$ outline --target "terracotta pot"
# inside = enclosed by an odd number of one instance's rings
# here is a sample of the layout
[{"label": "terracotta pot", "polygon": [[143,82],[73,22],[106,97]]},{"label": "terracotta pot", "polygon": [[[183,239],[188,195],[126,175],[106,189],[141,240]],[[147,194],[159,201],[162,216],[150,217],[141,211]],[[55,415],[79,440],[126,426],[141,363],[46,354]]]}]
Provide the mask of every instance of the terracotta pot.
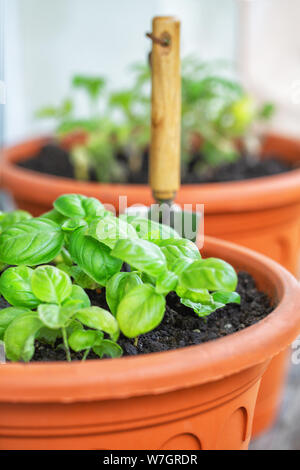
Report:
[{"label": "terracotta pot", "polygon": [[[194,208],[197,203],[205,203],[205,233],[244,245],[271,257],[293,272],[297,273],[300,238],[300,168],[293,171],[276,176],[236,182],[196,185],[183,185],[177,197],[178,204],[191,204]],[[32,157],[50,139],[37,139],[6,149],[2,152],[1,175],[2,186],[12,193],[19,207],[28,210],[34,215],[50,210],[53,201],[63,193],[80,193],[98,198],[103,202],[118,208],[119,195],[127,196],[129,206],[138,203],[149,205],[153,202],[150,188],[145,185],[131,185],[86,183],[33,172],[16,166],[16,162]],[[287,161],[300,162],[300,141],[269,134],[264,141],[264,153],[281,154]]]},{"label": "terracotta pot", "polygon": [[[281,175],[239,182],[198,185],[183,185],[176,201],[181,204],[190,204],[194,207],[196,203],[205,203],[205,233],[244,245],[269,256],[296,274],[298,270],[300,245],[300,169]],[[41,146],[50,139],[36,139],[8,149],[3,152],[2,171],[2,185],[13,194],[19,207],[37,215],[50,209],[52,202],[60,195],[66,193],[80,193],[98,198],[103,202],[118,207],[118,195],[127,195],[129,205],[140,203],[149,205],[153,202],[149,187],[142,185],[118,185],[76,182],[72,180],[39,174],[14,166],[15,162],[28,159],[37,153]],[[257,403],[254,429],[257,434],[272,424],[276,415],[286,372],[286,356],[284,352],[282,359],[271,364],[269,373],[263,379]],[[300,162],[300,141],[276,135],[268,135],[264,143],[264,153],[281,154],[287,161]]]},{"label": "terracotta pot", "polygon": [[173,351],[107,361],[89,361],[85,363],[19,364],[0,365],[0,449],[57,449],[154,450],[247,449],[250,440],[255,404],[261,378],[271,358],[287,347],[300,332],[300,288],[293,276],[276,263],[261,255],[226,242],[207,238],[203,252],[205,256],[221,257],[233,264],[238,270],[246,270],[254,276],[260,288],[269,294],[277,306],[270,315],[258,323],[238,333],[200,345]]}]

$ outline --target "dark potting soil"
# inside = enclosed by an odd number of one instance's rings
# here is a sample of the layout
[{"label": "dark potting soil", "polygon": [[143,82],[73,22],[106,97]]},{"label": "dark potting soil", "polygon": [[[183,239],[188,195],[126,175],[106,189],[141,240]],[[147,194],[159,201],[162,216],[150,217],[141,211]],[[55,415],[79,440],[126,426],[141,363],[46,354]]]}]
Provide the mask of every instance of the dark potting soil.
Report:
[{"label": "dark potting soil", "polygon": [[286,162],[278,156],[267,156],[269,157],[261,160],[252,160],[244,155],[242,155],[237,161],[220,165],[216,167],[206,169],[200,174],[196,174],[192,168],[192,161],[188,173],[185,178],[185,184],[216,183],[245,180],[250,179],[276,175],[293,170],[294,166]]},{"label": "dark potting soil", "polygon": [[[237,290],[241,296],[241,305],[230,304],[223,308],[218,310],[205,319],[199,317],[190,309],[181,304],[176,294],[172,293],[167,297],[167,306],[163,322],[153,331],[139,337],[138,346],[134,346],[134,340],[126,338],[122,335],[118,341],[124,352],[124,356],[132,356],[154,352],[165,351],[203,343],[234,333],[254,324],[266,317],[274,308],[266,294],[258,290],[252,277],[247,272],[239,272],[239,281]],[[65,353],[63,349],[54,349],[47,345],[38,343],[33,361],[65,361]],[[105,299],[105,289],[99,293],[95,291],[87,291],[93,305],[108,309]],[[81,360],[82,353],[72,353],[72,360]],[[88,359],[98,359],[92,352]]]},{"label": "dark potting soil", "polygon": [[[53,143],[44,146],[37,155],[27,160],[18,162],[18,166],[27,169],[45,174],[61,177],[75,179],[74,167],[71,160],[70,155],[67,151]],[[89,177],[90,181],[97,181],[97,179],[94,171],[91,170]]]},{"label": "dark potting soil", "polygon": [[9,305],[7,301],[6,303],[6,300],[0,296],[0,311],[5,308],[10,307],[10,303]]},{"label": "dark potting soil", "polygon": [[[224,164],[217,167],[204,169],[201,174],[195,172],[195,166],[203,161],[201,154],[195,154],[190,163],[187,174],[182,179],[182,184],[192,184],[236,181],[262,177],[280,174],[295,169],[292,165],[285,162],[278,156],[271,156],[263,160],[253,161],[243,155],[236,162]],[[75,179],[74,169],[68,152],[53,143],[44,146],[38,154],[27,160],[19,162],[17,165],[30,170],[52,175]],[[128,184],[148,184],[148,152],[145,151],[143,157],[143,164],[140,172],[128,174]],[[98,181],[94,170],[90,170],[90,181]],[[117,159],[124,163],[125,157],[121,155],[117,155]]]}]

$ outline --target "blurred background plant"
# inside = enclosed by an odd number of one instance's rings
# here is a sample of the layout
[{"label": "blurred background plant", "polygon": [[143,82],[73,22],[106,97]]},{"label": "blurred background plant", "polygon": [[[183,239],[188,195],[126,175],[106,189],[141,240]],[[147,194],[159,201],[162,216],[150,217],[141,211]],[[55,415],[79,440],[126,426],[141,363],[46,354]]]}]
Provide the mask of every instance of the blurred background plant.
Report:
[{"label": "blurred background plant", "polygon": [[[132,78],[132,85],[126,89],[110,91],[104,77],[74,76],[71,83],[70,96],[62,101],[58,107],[49,106],[38,111],[37,116],[41,118],[54,119],[56,124],[56,135],[61,145],[70,149],[71,160],[74,166],[76,179],[88,180],[91,168],[96,174],[97,180],[101,182],[146,182],[147,176],[150,135],[150,94],[151,73],[149,65],[137,63],[131,66]],[[257,123],[270,119],[275,109],[271,102],[258,106],[253,97],[248,94],[238,82],[228,76],[229,64],[223,61],[201,62],[193,57],[187,57],[182,63],[182,157],[183,175],[193,172],[199,175],[208,168],[234,161],[243,157],[255,160],[259,154],[260,142]],[[84,117],[77,117],[74,95],[77,92],[83,92],[88,103],[88,115]]]}]

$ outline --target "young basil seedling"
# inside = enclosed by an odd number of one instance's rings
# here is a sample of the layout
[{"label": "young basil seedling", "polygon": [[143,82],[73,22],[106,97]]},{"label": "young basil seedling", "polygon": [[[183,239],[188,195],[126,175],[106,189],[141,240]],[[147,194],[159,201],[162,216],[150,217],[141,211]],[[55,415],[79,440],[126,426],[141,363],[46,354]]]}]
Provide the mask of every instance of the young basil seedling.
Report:
[{"label": "young basil seedling", "polygon": [[[6,299],[18,306],[4,309],[0,312],[0,337],[4,339],[6,354],[9,360],[14,361],[21,360],[27,362],[31,360],[35,351],[35,340],[39,339],[54,345],[58,338],[62,338],[67,360],[71,360],[70,348],[77,352],[85,350],[84,360],[88,355],[93,347],[100,358],[106,355],[118,358],[123,352],[117,344],[109,349],[106,343],[102,346],[102,341],[105,341],[103,331],[111,337],[111,344],[118,340],[119,334],[119,326],[112,314],[106,310],[91,306],[89,298],[83,289],[77,285],[72,285],[70,277],[63,271],[53,266],[42,266],[34,270],[22,266],[15,268],[11,268],[4,272],[0,279],[1,292],[5,293]],[[37,308],[35,311],[25,307]],[[19,285],[21,291],[15,291]],[[85,326],[92,329],[83,329]]]},{"label": "young basil seedling", "polygon": [[[33,218],[28,214],[21,211],[7,215],[0,214],[0,262],[9,266],[0,277],[0,292],[12,307],[0,311],[0,340],[4,340],[7,356],[10,361],[30,361],[34,355],[36,340],[47,343],[53,347],[62,345],[65,350],[67,359],[71,361],[71,350],[82,354],[84,361],[92,351],[100,357],[120,357],[123,351],[117,343],[121,331],[128,338],[135,338],[156,328],[162,322],[165,312],[167,294],[175,292],[183,304],[203,318],[230,303],[240,303],[240,297],[235,291],[237,284],[237,274],[231,265],[217,258],[202,259],[196,245],[190,241],[182,238],[171,228],[141,217],[122,216],[118,218],[107,212],[102,204],[96,199],[74,194],[60,196],[55,202],[53,210],[38,218]],[[99,307],[92,306],[85,289],[100,289],[106,287],[106,300],[111,312]],[[130,272],[120,272],[125,262]]]}]

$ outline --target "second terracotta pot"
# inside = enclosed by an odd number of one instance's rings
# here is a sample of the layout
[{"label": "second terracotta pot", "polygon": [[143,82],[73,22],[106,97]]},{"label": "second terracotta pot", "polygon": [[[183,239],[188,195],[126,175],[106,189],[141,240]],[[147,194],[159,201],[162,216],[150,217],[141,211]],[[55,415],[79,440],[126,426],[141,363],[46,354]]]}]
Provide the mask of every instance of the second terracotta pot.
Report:
[{"label": "second terracotta pot", "polygon": [[[184,185],[179,192],[177,200],[178,204],[190,204],[193,208],[198,203],[205,204],[205,234],[211,235],[241,244],[269,256],[283,265],[294,274],[298,274],[300,243],[300,168],[291,172],[275,176],[246,181],[225,183],[198,185]],[[45,175],[26,170],[15,165],[18,161],[25,160],[36,154],[42,145],[50,139],[38,139],[4,150],[1,167],[2,185],[12,193],[19,207],[38,215],[50,209],[54,200],[63,193],[79,193],[98,198],[105,203],[118,207],[119,195],[126,196],[128,205],[139,203],[149,205],[153,202],[150,189],[144,185],[119,185],[88,183],[83,183],[72,180]],[[272,424],[276,416],[286,373],[287,354],[282,352],[282,356],[272,362],[262,381],[255,414],[254,428],[256,434]],[[300,163],[300,141],[276,135],[268,135],[264,141],[264,154],[282,155],[288,162]]]},{"label": "second terracotta pot", "polygon": [[0,449],[11,450],[70,449],[117,450],[195,450],[248,449],[256,400],[261,378],[271,358],[277,354],[293,341],[300,329],[300,304],[299,287],[296,281],[286,270],[267,258],[243,248],[221,241],[207,238],[202,254],[209,257],[213,256],[222,258],[234,265],[237,270],[246,270],[252,274],[261,289],[270,295],[274,303],[274,311],[262,321],[235,334],[197,346],[171,351],[135,357],[82,363],[14,364],[0,365]]}]

